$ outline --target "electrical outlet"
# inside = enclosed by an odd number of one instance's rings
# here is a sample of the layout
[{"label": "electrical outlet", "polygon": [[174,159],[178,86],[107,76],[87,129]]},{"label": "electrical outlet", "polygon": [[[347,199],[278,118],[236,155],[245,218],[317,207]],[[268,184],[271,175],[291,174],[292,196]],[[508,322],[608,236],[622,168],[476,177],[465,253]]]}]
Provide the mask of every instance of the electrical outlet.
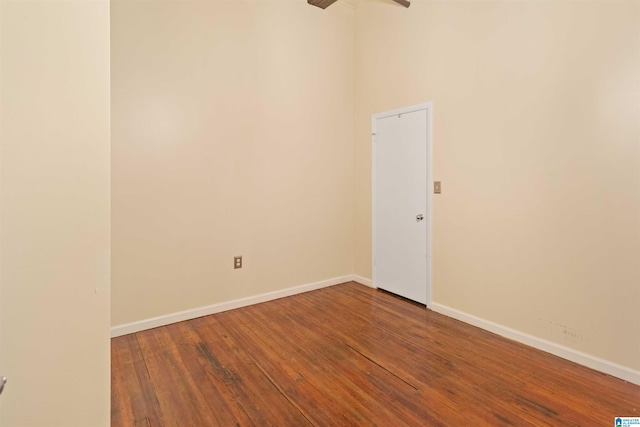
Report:
[{"label": "electrical outlet", "polygon": [[234,269],[237,269],[242,268],[242,256],[235,256],[234,259]]}]

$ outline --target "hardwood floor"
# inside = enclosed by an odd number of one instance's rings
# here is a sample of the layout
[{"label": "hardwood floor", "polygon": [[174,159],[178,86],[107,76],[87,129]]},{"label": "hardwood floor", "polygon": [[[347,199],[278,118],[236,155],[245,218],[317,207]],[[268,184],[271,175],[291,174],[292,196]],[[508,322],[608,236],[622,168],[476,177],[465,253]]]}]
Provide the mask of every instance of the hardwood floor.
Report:
[{"label": "hardwood floor", "polygon": [[514,342],[438,314],[394,296],[352,282],[299,295],[112,339],[112,426],[405,426],[612,426],[615,415],[640,417],[640,387]]}]

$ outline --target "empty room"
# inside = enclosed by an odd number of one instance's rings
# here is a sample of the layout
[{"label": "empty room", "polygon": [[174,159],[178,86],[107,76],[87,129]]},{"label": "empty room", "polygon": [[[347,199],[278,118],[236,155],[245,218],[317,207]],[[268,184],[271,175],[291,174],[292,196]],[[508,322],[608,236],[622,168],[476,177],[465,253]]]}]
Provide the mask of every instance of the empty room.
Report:
[{"label": "empty room", "polygon": [[36,1],[0,0],[0,378],[0,427],[186,426],[446,426],[616,426],[640,422],[640,1],[548,0],[106,0]]}]

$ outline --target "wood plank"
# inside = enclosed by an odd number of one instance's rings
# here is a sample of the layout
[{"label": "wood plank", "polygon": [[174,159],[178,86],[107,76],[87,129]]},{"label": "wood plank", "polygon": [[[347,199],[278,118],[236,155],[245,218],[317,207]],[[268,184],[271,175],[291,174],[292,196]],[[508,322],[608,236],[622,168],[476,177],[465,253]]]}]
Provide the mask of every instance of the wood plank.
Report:
[{"label": "wood plank", "polygon": [[165,417],[164,425],[177,426],[220,426],[251,425],[243,411],[223,395],[225,390],[220,390],[221,385],[209,381],[205,370],[200,366],[195,352],[181,350],[173,340],[169,327],[153,329],[136,334],[139,342],[160,407]]},{"label": "wood plank", "polygon": [[111,349],[112,370],[111,403],[111,412],[112,424],[125,426],[134,425],[160,426],[164,424],[158,401],[135,335],[128,335],[116,340],[112,340]]},{"label": "wood plank", "polygon": [[490,425],[495,426],[610,425],[614,416],[640,416],[640,387],[622,381],[441,315],[391,295],[352,282],[123,337],[112,339],[112,426],[235,425],[374,425],[389,426]]},{"label": "wood plank", "polygon": [[[497,405],[487,405],[489,398],[483,393],[479,393],[471,399],[462,399],[461,396],[468,395],[468,390],[476,385],[464,375],[457,375],[450,370],[445,376],[435,369],[429,369],[429,374],[424,374],[424,369],[429,367],[428,357],[433,355],[407,341],[394,340],[374,325],[351,324],[334,331],[330,328],[319,333],[327,338],[331,333],[338,339],[328,347],[337,347],[341,344],[345,344],[398,378],[404,378],[404,382],[416,385],[427,393],[420,393],[416,400],[422,402],[429,400],[429,412],[420,414],[424,418],[428,414],[437,419],[446,419],[448,423],[460,423],[483,424],[492,423],[497,416],[490,408]],[[305,335],[320,331],[325,327],[332,324],[330,318],[342,316],[326,308],[332,305],[328,303],[316,313],[312,313],[305,321],[295,320],[293,321],[306,326]],[[294,305],[280,306],[281,316],[295,316],[298,312],[311,314],[312,309],[304,304],[303,296],[299,296]],[[375,349],[382,351],[389,359],[388,361],[372,357],[370,352]],[[394,407],[402,411],[417,412],[415,407],[403,408],[398,402],[394,402]],[[410,369],[394,369],[398,359],[403,360],[402,367]],[[265,318],[278,319],[278,312],[271,312]],[[526,425],[525,420],[517,416],[512,416],[521,425]],[[475,403],[472,408],[464,404],[471,401]],[[255,307],[255,311],[269,306],[263,305]],[[446,369],[448,365],[442,364],[441,369]],[[420,372],[420,375],[412,375],[412,372]],[[428,408],[425,404],[422,408]]]},{"label": "wood plank", "polygon": [[191,322],[184,322],[172,325],[170,332],[179,346],[185,349],[191,347],[196,353],[201,366],[205,369],[210,381],[219,384],[224,384],[228,391],[225,395],[226,399],[236,402],[243,410],[252,424],[259,425],[287,425],[306,426],[311,425],[303,415],[278,389],[264,373],[252,357],[247,354],[245,350],[240,347],[217,319],[212,316],[196,319]]},{"label": "wood plank", "polygon": [[[494,390],[501,395],[501,399],[511,399],[510,405],[521,414],[529,414],[540,417],[540,422],[549,422],[549,418],[558,420],[575,419],[582,425],[598,422],[610,422],[610,413],[627,413],[631,407],[637,413],[640,399],[639,388],[631,384],[493,334],[427,310],[408,306],[402,301],[385,297],[386,303],[398,304],[406,309],[405,315],[409,319],[413,313],[418,313],[421,327],[414,330],[405,320],[405,328],[394,330],[395,334],[407,334],[406,339],[418,343],[422,339],[431,344],[435,343],[439,345],[437,352],[452,363],[465,364],[469,373],[475,373],[474,384],[481,386],[486,380],[490,383],[481,389],[485,391]],[[373,323],[376,316],[381,316],[380,322],[386,325],[398,319],[386,317],[386,310],[380,310],[368,315]],[[327,300],[336,301],[341,295],[328,295]],[[518,396],[515,391],[526,389],[526,396]],[[430,331],[424,322],[434,326],[438,332]],[[489,382],[482,372],[489,372],[493,375]],[[584,411],[585,404],[589,405],[590,411]],[[608,392],[606,396],[600,395],[604,391]]]},{"label": "wood plank", "polygon": [[[304,333],[294,332],[285,321],[276,321],[257,312],[251,313],[244,312],[242,318],[235,318],[237,328],[242,334],[251,336],[255,345],[251,342],[245,343],[262,359],[280,360],[279,364],[265,364],[265,370],[277,379],[289,393],[295,394],[297,405],[305,412],[313,424],[320,425],[340,423],[379,423],[386,426],[390,422],[402,421],[414,425],[428,416],[416,398],[416,389],[355,352],[343,343],[337,342],[327,345],[326,339],[320,339],[308,331]],[[317,413],[319,399],[323,399],[323,394],[312,399],[307,398],[308,394],[300,387],[302,381],[308,381],[327,395],[340,395],[340,403],[337,407],[326,401],[320,414]],[[377,404],[383,399],[397,405],[404,401],[412,405],[413,411],[401,413],[386,406]],[[285,363],[296,368],[298,378],[289,377],[285,382],[281,366]],[[295,353],[279,352],[279,348],[289,349],[296,348]],[[277,342],[264,338],[265,336],[277,336]],[[234,313],[230,313],[228,321],[233,322]]]}]

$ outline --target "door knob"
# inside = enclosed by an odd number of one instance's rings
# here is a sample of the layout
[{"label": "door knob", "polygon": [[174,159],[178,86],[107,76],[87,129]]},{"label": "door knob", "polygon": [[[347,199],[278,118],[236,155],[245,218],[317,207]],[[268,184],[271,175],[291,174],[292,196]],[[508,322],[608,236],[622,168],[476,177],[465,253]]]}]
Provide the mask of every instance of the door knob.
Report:
[{"label": "door knob", "polygon": [[418,214],[416,217],[416,221],[419,222],[423,220],[424,218],[425,217],[421,214]]},{"label": "door knob", "polygon": [[0,394],[1,394],[7,381],[6,377],[0,377]]}]

